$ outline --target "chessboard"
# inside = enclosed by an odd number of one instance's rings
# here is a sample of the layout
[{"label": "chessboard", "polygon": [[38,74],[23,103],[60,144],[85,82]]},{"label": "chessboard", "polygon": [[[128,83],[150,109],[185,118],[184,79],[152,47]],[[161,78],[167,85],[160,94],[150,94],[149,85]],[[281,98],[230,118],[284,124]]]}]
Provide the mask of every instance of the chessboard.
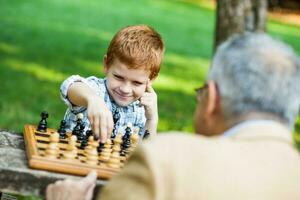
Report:
[{"label": "chessboard", "polygon": [[99,143],[93,139],[91,135],[83,149],[82,144],[78,142],[76,137],[70,132],[66,132],[66,137],[61,138],[56,129],[47,128],[43,131],[39,131],[36,125],[24,125],[24,136],[26,151],[28,159],[29,167],[37,169],[83,176],[88,174],[92,170],[96,171],[99,179],[109,179],[121,169],[132,151],[135,147],[134,144],[136,144],[137,138],[132,143],[129,149],[122,151],[122,137],[117,136],[112,142],[109,138],[103,147],[101,151],[99,151]]}]

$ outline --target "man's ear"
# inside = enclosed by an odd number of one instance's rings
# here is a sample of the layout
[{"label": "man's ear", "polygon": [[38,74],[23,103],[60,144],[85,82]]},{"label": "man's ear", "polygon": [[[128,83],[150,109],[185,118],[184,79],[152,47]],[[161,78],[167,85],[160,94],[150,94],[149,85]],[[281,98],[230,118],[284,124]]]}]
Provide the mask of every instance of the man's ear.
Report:
[{"label": "man's ear", "polygon": [[211,115],[215,114],[216,112],[220,111],[220,98],[219,91],[217,85],[218,84],[214,81],[210,80],[207,84],[208,84],[207,104],[206,109],[206,114]]},{"label": "man's ear", "polygon": [[108,70],[107,57],[107,55],[104,55],[103,58],[103,73],[106,74],[107,74]]}]

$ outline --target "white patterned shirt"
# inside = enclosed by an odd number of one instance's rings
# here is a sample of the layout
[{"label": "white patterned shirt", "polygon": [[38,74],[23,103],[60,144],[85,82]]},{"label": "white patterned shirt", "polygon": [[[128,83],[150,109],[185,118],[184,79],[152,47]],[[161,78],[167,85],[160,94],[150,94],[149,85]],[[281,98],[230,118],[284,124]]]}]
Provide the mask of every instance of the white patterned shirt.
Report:
[{"label": "white patterned shirt", "polygon": [[106,84],[107,82],[106,78],[103,79],[93,76],[86,78],[84,78],[78,75],[73,75],[66,79],[62,84],[60,88],[60,92],[62,100],[68,105],[68,109],[66,111],[64,119],[66,120],[68,130],[72,131],[76,124],[77,119],[76,115],[79,113],[83,113],[83,118],[82,120],[85,126],[84,132],[91,129],[90,123],[87,117],[87,111],[86,107],[78,106],[73,105],[68,99],[67,94],[69,87],[75,82],[82,82],[89,86],[93,90],[101,97],[102,97],[108,108],[112,113],[114,120],[114,129],[111,135],[112,139],[116,135],[118,130],[122,130],[123,136],[125,133],[125,129],[129,121],[134,127],[139,127],[139,134],[142,138],[144,133],[143,130],[146,120],[144,107],[140,105],[140,103],[138,100],[125,107],[122,107],[116,104],[108,92]]}]

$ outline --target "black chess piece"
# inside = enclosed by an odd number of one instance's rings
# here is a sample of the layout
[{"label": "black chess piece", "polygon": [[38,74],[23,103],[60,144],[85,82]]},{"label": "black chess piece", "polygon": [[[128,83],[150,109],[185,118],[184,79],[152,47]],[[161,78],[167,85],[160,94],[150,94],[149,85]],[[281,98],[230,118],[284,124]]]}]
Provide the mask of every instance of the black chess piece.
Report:
[{"label": "black chess piece", "polygon": [[150,134],[149,130],[145,130],[143,137],[143,141],[144,139],[148,139],[150,135]]},{"label": "black chess piece", "polygon": [[49,116],[48,112],[44,111],[41,113],[41,118],[42,118],[39,123],[37,129],[37,131],[44,132],[46,132],[47,128],[47,120],[46,120]]},{"label": "black chess piece", "polygon": [[120,114],[118,110],[116,109],[113,115],[113,120],[115,125],[116,124],[120,118]]},{"label": "black chess piece", "polygon": [[122,138],[123,141],[122,146],[123,150],[125,150],[129,148],[130,146],[130,141],[131,131],[131,127],[129,126],[128,125],[125,129],[125,133],[123,137]]},{"label": "black chess piece", "polygon": [[123,141],[122,146],[123,150],[125,150],[129,148],[130,146],[130,135],[129,134],[125,134],[122,138]]},{"label": "black chess piece", "polygon": [[58,132],[60,136],[61,139],[65,139],[66,137],[66,121],[65,120],[61,120],[60,126],[58,130]]},{"label": "black chess piece", "polygon": [[88,140],[89,137],[93,135],[93,134],[92,130],[87,130],[86,133],[86,139]]},{"label": "black chess piece", "polygon": [[85,137],[80,143],[80,149],[85,149],[85,147],[86,147],[88,143]]},{"label": "black chess piece", "polygon": [[131,133],[131,129],[128,125],[125,129],[125,135],[128,135],[130,138]]},{"label": "black chess piece", "polygon": [[76,125],[72,131],[72,135],[78,136],[78,135],[80,131],[80,125]]},{"label": "black chess piece", "polygon": [[75,126],[73,130],[72,131],[72,135],[74,135],[78,136],[80,133],[82,126],[83,121],[82,123],[83,116],[82,113],[79,113],[77,116],[77,121]]},{"label": "black chess piece", "polygon": [[79,131],[77,135],[77,137],[78,141],[82,141],[86,139],[84,133],[84,129],[85,127],[83,123],[81,123],[79,127],[80,127]]},{"label": "black chess piece", "polygon": [[101,153],[102,150],[105,144],[106,143],[100,143],[97,149],[98,153]]}]

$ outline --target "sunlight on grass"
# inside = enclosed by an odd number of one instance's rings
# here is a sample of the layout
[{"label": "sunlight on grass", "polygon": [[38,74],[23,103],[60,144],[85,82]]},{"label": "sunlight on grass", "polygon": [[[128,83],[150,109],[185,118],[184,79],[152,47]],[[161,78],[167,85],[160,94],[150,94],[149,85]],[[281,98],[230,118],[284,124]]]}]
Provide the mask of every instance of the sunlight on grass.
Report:
[{"label": "sunlight on grass", "polygon": [[8,54],[15,54],[21,52],[21,49],[18,47],[14,45],[12,45],[8,43],[0,42],[0,53],[1,51]]},{"label": "sunlight on grass", "polygon": [[154,84],[155,88],[160,89],[166,89],[170,91],[181,91],[187,94],[193,94],[194,92],[194,90],[192,90],[202,84],[198,81],[194,80],[190,80],[190,81],[182,79],[178,79],[175,77],[169,76],[164,74],[160,74],[156,82]]},{"label": "sunlight on grass", "polygon": [[[164,59],[164,65],[162,66],[162,70],[154,85],[157,88],[162,89],[166,89],[172,91],[181,91],[187,94],[194,94],[194,88],[202,84],[208,71],[210,63],[210,60],[202,58],[193,58],[172,53],[167,53]],[[182,76],[183,73],[186,76]]]},{"label": "sunlight on grass", "polygon": [[269,31],[276,32],[282,34],[286,34],[290,36],[300,37],[300,33],[299,31],[300,27],[298,27],[296,26],[283,24],[278,22],[271,21],[269,22],[267,27]]},{"label": "sunlight on grass", "polygon": [[92,74],[91,75],[99,77],[103,77],[104,76],[103,69],[104,68],[102,64],[101,65],[102,61],[102,59],[99,55],[99,62],[94,62],[87,60],[79,59],[75,59],[75,63],[80,66],[87,71],[88,71]]},{"label": "sunlight on grass", "polygon": [[18,60],[8,59],[7,59],[3,61],[2,60],[1,64],[17,71],[21,71],[26,72],[34,76],[38,79],[42,80],[46,80],[52,82],[61,82],[68,76],[60,72],[56,71],[52,69],[49,69],[45,67],[35,63],[23,62]]},{"label": "sunlight on grass", "polygon": [[[159,125],[158,129],[160,130],[167,131],[178,131],[177,127],[175,125],[174,127],[170,126],[170,120],[168,119],[159,119]],[[189,133],[192,134],[194,131],[193,126],[190,125],[192,124],[186,124],[188,125],[183,125],[182,127],[182,131],[186,131],[184,132]]]},{"label": "sunlight on grass", "polygon": [[213,10],[215,10],[216,5],[215,1],[209,0],[211,1],[205,0],[174,0],[176,1],[186,3],[188,3],[199,6],[199,7],[208,9]]},{"label": "sunlight on grass", "polygon": [[1,20],[2,21],[15,24],[16,25],[21,25],[26,27],[30,27],[36,29],[41,29],[45,31],[52,31],[62,33],[70,33],[74,34],[75,33],[81,35],[98,38],[104,41],[110,41],[113,35],[113,33],[106,31],[100,30],[95,28],[89,27],[82,28],[76,24],[67,24],[63,22],[57,21],[54,22],[50,21],[45,22],[44,20],[37,18],[33,20],[29,20],[25,18],[4,17],[2,17]]},{"label": "sunlight on grass", "polygon": [[178,54],[172,53],[167,53],[164,58],[164,62],[179,65],[185,65],[199,67],[199,66],[203,67],[207,69],[210,63],[210,60],[199,57],[192,58],[187,56],[183,56]]}]

